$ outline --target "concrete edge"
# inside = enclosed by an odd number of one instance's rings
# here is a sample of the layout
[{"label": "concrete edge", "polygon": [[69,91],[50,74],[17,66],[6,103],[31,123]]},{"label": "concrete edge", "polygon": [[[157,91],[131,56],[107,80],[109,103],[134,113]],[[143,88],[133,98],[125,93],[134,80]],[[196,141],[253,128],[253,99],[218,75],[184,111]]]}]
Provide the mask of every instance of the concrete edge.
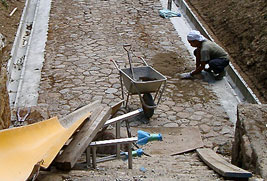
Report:
[{"label": "concrete edge", "polygon": [[[15,101],[14,107],[17,107],[18,105],[19,99],[21,95],[19,94],[21,94],[21,90],[23,85],[23,81],[26,69],[26,67],[28,59],[29,52],[31,45],[31,44],[33,37],[33,33],[35,26],[37,17],[37,13],[39,9],[40,1],[41,0],[37,0],[35,9],[34,11],[34,15],[32,25],[32,31],[29,37],[29,40],[26,48],[25,57],[21,73],[19,81],[18,90],[17,88],[17,93]],[[27,14],[24,15],[27,16]],[[16,46],[18,46],[17,44]]]},{"label": "concrete edge", "polygon": [[[40,81],[41,77],[41,71],[43,66],[45,49],[46,44],[49,25],[49,19],[51,4],[51,0],[38,0],[34,14],[32,29],[32,31],[29,38],[29,42],[27,48],[25,56],[25,60],[23,66],[21,75],[15,103],[15,107],[19,107],[27,105],[27,104],[33,106],[37,105],[38,95],[38,89]],[[27,82],[32,76],[36,77],[31,82]],[[28,86],[32,88],[28,90]],[[36,85],[32,87],[31,85]]]},{"label": "concrete edge", "polygon": [[[227,75],[228,73],[229,77],[233,82],[242,94],[247,102],[257,104],[262,104],[244,80],[231,63],[230,62],[229,67],[227,70]],[[174,3],[178,5],[179,7],[191,22],[196,28],[199,31],[207,38],[211,40],[213,40],[206,30],[199,21],[198,19],[191,10],[187,4],[184,0],[174,0]]]},{"label": "concrete edge", "polygon": [[14,61],[14,57],[16,57],[16,55],[15,55],[17,51],[19,45],[19,41],[22,35],[22,29],[23,25],[27,22],[25,22],[26,16],[27,15],[29,10],[29,6],[30,0],[26,0],[22,15],[20,21],[19,26],[17,30],[15,38],[11,52],[11,57],[8,62],[7,67],[8,77],[8,81],[9,79],[10,81],[11,71],[13,68]]}]

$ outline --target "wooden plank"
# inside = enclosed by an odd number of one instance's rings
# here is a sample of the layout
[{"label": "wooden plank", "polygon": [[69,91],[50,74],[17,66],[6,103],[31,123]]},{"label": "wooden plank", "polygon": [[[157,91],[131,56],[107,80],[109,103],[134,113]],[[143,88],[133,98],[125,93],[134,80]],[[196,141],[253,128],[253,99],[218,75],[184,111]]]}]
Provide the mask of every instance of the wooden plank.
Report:
[{"label": "wooden plank", "polygon": [[[77,155],[73,152],[72,152],[75,147],[80,141],[80,135],[85,132],[91,127],[93,122],[96,121],[97,115],[99,115],[103,109],[103,106],[101,105],[98,106],[91,109],[93,109],[90,119],[87,119],[80,131],[73,137],[70,143],[66,146],[64,150],[55,160],[55,164],[58,169],[67,170],[71,169],[74,165],[76,162],[75,160],[79,158],[79,153],[78,151]],[[73,155],[75,154],[76,156]]]},{"label": "wooden plank", "polygon": [[111,112],[111,108],[107,107],[100,106],[93,108],[94,110],[90,118],[90,121],[87,121],[85,124],[73,139],[71,142],[63,152],[61,155],[59,155],[55,161],[56,165],[58,169],[66,170],[70,170],[75,164],[79,158],[86,149],[91,142],[93,140],[100,128],[102,128],[104,124],[110,116]]},{"label": "wooden plank", "polygon": [[132,137],[130,138],[123,138],[117,139],[107,140],[99,141],[91,142],[90,146],[92,147],[95,146],[105,146],[112,145],[121,144],[125,144],[133,142],[135,142],[139,139],[136,137]]},{"label": "wooden plank", "polygon": [[98,101],[95,101],[74,111],[66,116],[60,119],[59,120],[62,125],[66,128],[67,128],[71,125],[84,114],[88,113],[86,112],[91,112],[95,109],[93,108],[100,106],[100,101],[96,100]]},{"label": "wooden plank", "polygon": [[[161,133],[163,141],[155,141],[148,143],[149,147],[146,148],[145,144],[144,147],[145,151],[146,149],[146,153],[156,154],[163,155],[170,155],[172,156],[195,150],[204,146],[199,129],[196,127],[191,127],[187,126],[189,127],[131,127],[131,131],[133,136],[137,136],[137,132],[139,129],[152,134],[156,134]],[[163,145],[168,145],[168,147],[164,147]]]},{"label": "wooden plank", "polygon": [[116,122],[125,120],[133,117],[137,115],[138,115],[143,112],[143,109],[139,109],[122,115],[120,116],[118,116],[114,118],[110,119],[107,121],[106,122],[104,125],[104,126],[108,126],[110,124],[116,123]]},{"label": "wooden plank", "polygon": [[111,110],[111,116],[114,116],[118,111],[121,107],[122,105],[122,104],[126,101],[122,100],[112,106],[111,107],[112,112]]},{"label": "wooden plank", "polygon": [[252,173],[242,169],[236,166],[229,163],[224,159],[217,154],[212,150],[208,148],[205,148],[201,149],[197,149],[197,152],[200,158],[211,168],[216,172],[224,177],[233,178],[245,178],[252,177]]}]

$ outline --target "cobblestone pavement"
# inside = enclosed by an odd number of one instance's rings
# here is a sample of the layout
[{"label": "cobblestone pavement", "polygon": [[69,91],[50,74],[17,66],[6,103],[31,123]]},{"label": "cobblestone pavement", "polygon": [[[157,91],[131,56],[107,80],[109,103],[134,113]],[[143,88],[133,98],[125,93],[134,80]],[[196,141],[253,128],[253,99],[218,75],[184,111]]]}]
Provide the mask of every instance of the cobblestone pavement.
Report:
[{"label": "cobblestone pavement", "polygon": [[[167,86],[161,101],[147,125],[139,121],[133,122],[131,126],[158,127],[178,127],[197,126],[200,130],[205,147],[210,147],[225,155],[229,152],[234,132],[234,127],[219,102],[217,96],[213,93],[209,84],[200,79],[188,80],[179,80],[174,74],[192,70],[193,59],[180,39],[170,20],[159,17],[158,12],[162,7],[158,0],[138,0],[134,1],[128,0],[57,0],[52,3],[45,62],[42,72],[40,94],[38,102],[39,106],[47,107],[51,116],[64,116],[78,107],[89,103],[95,100],[101,100],[102,104],[112,105],[119,101],[121,96],[119,77],[118,71],[110,61],[112,59],[118,61],[120,67],[128,66],[127,54],[122,45],[126,43],[131,44],[135,55],[143,57],[152,66],[168,78]],[[107,162],[99,165],[102,169],[95,170],[73,171],[69,173],[55,173],[53,179],[86,180],[206,180],[224,180],[202,163],[194,152],[174,157],[159,155],[155,157],[145,157],[134,159],[133,170],[128,170],[123,161]],[[132,96],[129,102],[131,110],[140,108],[140,102],[138,96]],[[139,171],[140,166],[144,166],[148,172]]]}]

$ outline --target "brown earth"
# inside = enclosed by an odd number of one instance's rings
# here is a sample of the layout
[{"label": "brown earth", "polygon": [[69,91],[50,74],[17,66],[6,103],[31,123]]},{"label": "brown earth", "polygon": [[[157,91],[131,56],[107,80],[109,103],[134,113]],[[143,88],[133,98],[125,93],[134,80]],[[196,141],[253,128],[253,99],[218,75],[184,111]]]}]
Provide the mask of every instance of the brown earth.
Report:
[{"label": "brown earth", "polygon": [[255,93],[262,103],[266,103],[267,99],[267,45],[267,0],[246,0],[242,1],[236,0],[225,0],[221,1],[217,0],[187,0],[188,3],[204,22],[212,32],[226,49],[232,58],[232,62],[251,88]]},{"label": "brown earth", "polygon": [[[11,117],[9,105],[9,100],[7,90],[5,85],[6,85],[7,78],[6,69],[6,65],[10,56],[10,54],[19,23],[22,12],[24,7],[25,1],[23,0],[11,1],[1,0],[0,3],[0,36],[4,35],[4,39],[3,37],[1,37],[0,42],[0,129],[4,129],[9,127],[10,125],[10,117]],[[17,8],[13,15],[10,16],[11,12],[16,8]]]},{"label": "brown earth", "polygon": [[[6,38],[7,39],[6,46],[3,52],[3,62],[0,62],[1,63],[1,67],[6,65],[10,56],[10,54],[13,44],[16,34],[19,24],[21,15],[25,4],[25,0],[1,0],[0,3],[0,33],[4,35]],[[18,8],[12,16],[10,16],[10,13],[15,9],[13,8]],[[4,5],[7,4],[7,6]],[[7,3],[2,3],[5,2]]]}]

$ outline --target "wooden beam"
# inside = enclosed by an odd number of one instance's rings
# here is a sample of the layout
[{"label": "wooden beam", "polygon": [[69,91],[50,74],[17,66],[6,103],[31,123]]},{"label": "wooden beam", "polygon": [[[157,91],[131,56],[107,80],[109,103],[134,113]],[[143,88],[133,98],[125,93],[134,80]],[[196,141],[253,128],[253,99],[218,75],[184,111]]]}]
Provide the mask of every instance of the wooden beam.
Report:
[{"label": "wooden beam", "polygon": [[67,128],[73,124],[73,122],[74,122],[82,116],[82,115],[87,113],[88,112],[92,112],[96,107],[100,106],[100,102],[98,100],[96,101],[95,101],[85,106],[83,106],[76,110],[64,117],[60,119],[59,120],[63,127]]},{"label": "wooden beam", "polygon": [[122,104],[126,101],[122,100],[112,106],[111,107],[112,112],[111,110],[111,116],[113,116],[118,112],[122,105]]},{"label": "wooden beam", "polygon": [[76,135],[71,142],[63,152],[63,153],[56,158],[55,162],[58,169],[66,170],[70,170],[75,164],[82,154],[83,153],[94,138],[99,130],[103,127],[104,124],[110,116],[112,110],[108,107],[99,106],[93,108],[94,112],[93,110],[90,120],[87,121],[81,129]]},{"label": "wooden beam", "polygon": [[236,166],[229,163],[217,154],[212,150],[207,148],[202,148],[204,149],[197,149],[197,152],[200,158],[211,168],[219,174],[223,176],[223,177],[234,178],[247,178],[252,177],[252,173],[242,169]]}]

